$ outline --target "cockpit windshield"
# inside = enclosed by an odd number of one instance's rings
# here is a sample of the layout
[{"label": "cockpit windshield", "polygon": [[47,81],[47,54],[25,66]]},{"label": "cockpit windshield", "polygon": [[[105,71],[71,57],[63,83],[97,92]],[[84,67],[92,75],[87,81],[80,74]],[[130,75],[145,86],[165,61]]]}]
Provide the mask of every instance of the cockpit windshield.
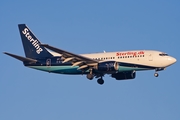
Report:
[{"label": "cockpit windshield", "polygon": [[159,54],[159,56],[168,56],[168,54],[166,53],[163,53]]}]

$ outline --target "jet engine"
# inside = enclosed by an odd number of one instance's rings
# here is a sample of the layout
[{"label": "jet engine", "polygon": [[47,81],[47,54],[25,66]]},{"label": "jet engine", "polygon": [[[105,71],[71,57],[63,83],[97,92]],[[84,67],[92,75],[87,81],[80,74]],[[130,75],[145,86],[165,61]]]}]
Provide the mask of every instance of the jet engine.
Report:
[{"label": "jet engine", "polygon": [[129,71],[127,72],[121,72],[112,74],[111,77],[115,78],[117,80],[121,80],[134,79],[136,76],[136,72],[134,71]]},{"label": "jet engine", "polygon": [[100,72],[108,72],[106,73],[110,72],[114,72],[118,71],[119,67],[119,64],[117,62],[113,61],[106,61],[108,62],[104,62],[98,63],[98,64],[95,69]]}]

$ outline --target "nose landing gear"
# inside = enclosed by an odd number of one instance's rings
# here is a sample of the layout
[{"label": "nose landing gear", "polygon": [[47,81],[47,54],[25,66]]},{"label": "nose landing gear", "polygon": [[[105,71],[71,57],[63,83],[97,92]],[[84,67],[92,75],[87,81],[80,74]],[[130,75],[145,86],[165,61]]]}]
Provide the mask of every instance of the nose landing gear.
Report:
[{"label": "nose landing gear", "polygon": [[155,71],[154,76],[157,77],[160,75],[156,72],[159,71],[165,70],[164,66],[163,68],[156,68]]},{"label": "nose landing gear", "polygon": [[155,74],[154,72],[154,76],[157,77],[160,75],[156,72]]},{"label": "nose landing gear", "polygon": [[159,71],[164,70],[164,68],[156,68],[155,71],[154,76],[157,77],[160,75],[156,72]]}]

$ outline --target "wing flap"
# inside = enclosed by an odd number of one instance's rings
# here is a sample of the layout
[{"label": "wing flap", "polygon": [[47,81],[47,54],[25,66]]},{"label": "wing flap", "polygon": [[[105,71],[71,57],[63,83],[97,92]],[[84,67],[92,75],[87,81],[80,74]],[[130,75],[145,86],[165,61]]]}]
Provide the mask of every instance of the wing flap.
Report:
[{"label": "wing flap", "polygon": [[51,50],[57,53],[61,54],[64,59],[63,63],[67,62],[71,62],[73,65],[71,66],[79,66],[79,69],[84,69],[90,67],[92,67],[92,64],[95,65],[99,62],[98,61],[90,58],[75,54],[58,48],[56,48],[47,44],[41,44],[41,46],[43,46],[50,50]]},{"label": "wing flap", "polygon": [[65,59],[70,58],[75,58],[72,60],[76,60],[81,61],[83,60],[89,63],[97,63],[99,62],[90,58],[75,54],[61,49],[57,48],[54,47],[47,44],[41,44],[41,46],[43,46],[49,49],[62,55]]},{"label": "wing flap", "polygon": [[64,63],[68,62],[74,59],[74,57],[69,57],[71,58],[67,58],[62,62]]},{"label": "wing flap", "polygon": [[78,65],[83,64],[83,61],[78,61],[80,62],[75,62],[72,66],[72,67],[75,66],[80,66]]}]

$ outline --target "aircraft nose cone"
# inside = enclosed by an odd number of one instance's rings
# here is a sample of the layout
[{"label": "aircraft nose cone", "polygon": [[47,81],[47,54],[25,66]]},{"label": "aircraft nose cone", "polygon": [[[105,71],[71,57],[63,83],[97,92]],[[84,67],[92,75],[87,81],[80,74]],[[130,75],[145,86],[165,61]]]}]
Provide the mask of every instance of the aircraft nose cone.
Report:
[{"label": "aircraft nose cone", "polygon": [[175,58],[174,57],[172,61],[173,61],[174,64],[177,60]]},{"label": "aircraft nose cone", "polygon": [[171,57],[169,57],[168,60],[170,63],[170,64],[174,64],[177,60],[175,58]]}]

